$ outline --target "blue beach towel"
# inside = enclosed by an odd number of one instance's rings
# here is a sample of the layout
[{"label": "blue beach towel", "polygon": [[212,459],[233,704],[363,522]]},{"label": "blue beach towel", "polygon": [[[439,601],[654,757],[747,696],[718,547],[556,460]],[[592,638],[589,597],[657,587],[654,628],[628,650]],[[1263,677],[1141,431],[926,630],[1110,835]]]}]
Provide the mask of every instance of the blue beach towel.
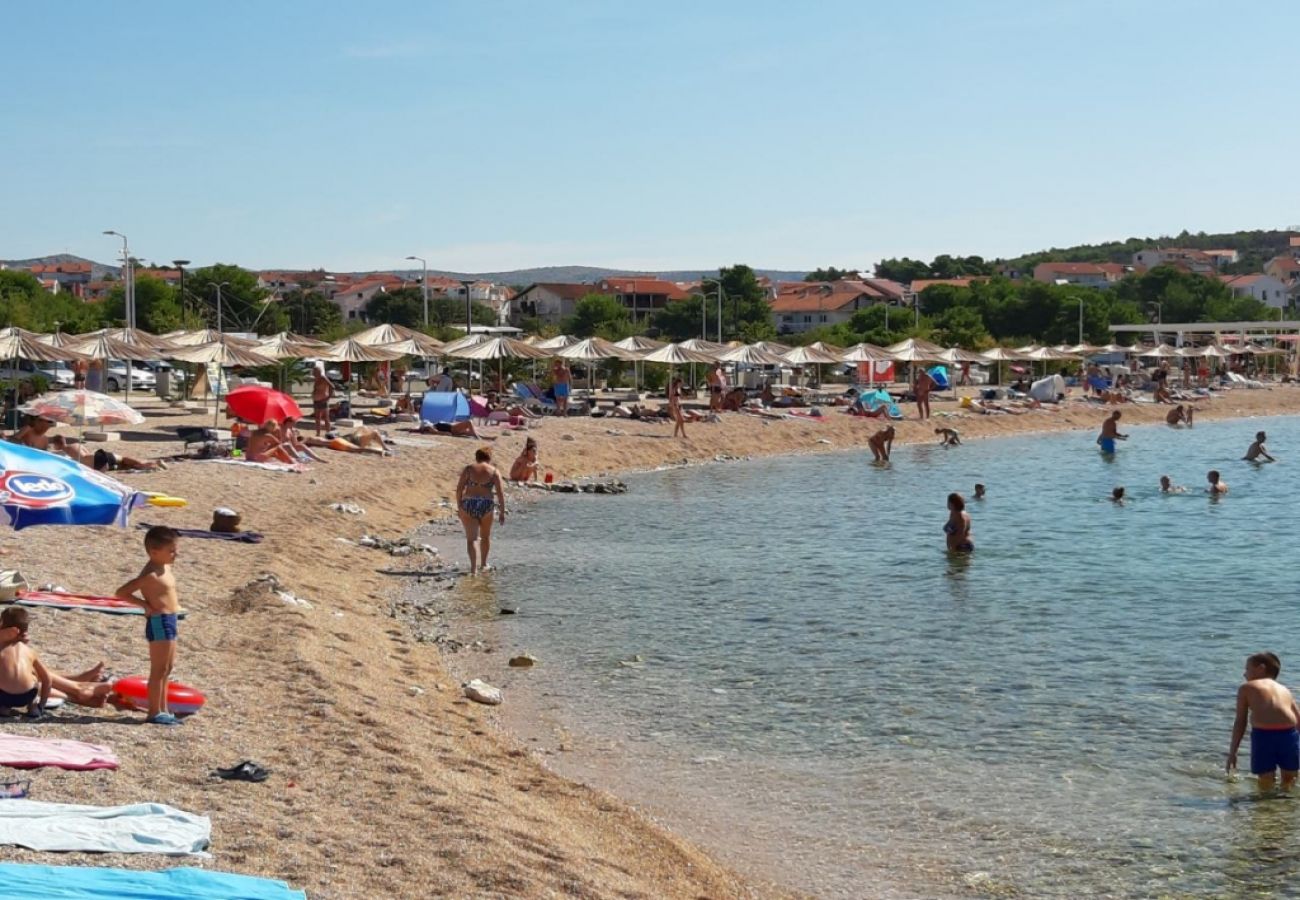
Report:
[{"label": "blue beach towel", "polygon": [[0,863],[0,891],[7,900],[32,900],[39,898],[59,900],[108,900],[113,897],[131,900],[305,900],[305,893],[292,889],[284,882],[242,875],[211,871],[195,868],[180,868],[158,871],[143,871],[92,867],[58,866]]},{"label": "blue beach towel", "polygon": [[467,398],[458,391],[448,392],[429,391],[424,394],[420,415],[422,421],[436,424],[470,420],[470,411]]}]

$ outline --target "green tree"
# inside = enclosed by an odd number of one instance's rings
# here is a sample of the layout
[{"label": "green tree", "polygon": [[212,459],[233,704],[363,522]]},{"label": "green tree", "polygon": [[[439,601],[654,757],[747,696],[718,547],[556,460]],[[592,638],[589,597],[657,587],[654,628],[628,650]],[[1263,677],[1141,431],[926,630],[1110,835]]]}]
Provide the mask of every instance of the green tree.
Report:
[{"label": "green tree", "polygon": [[85,302],[68,293],[49,294],[30,272],[15,270],[0,270],[0,325],[13,325],[35,331],[53,332],[57,323],[62,330],[75,333],[93,330],[101,326],[104,320],[102,304]]},{"label": "green tree", "polygon": [[910,284],[914,280],[934,277],[929,266],[922,261],[904,257],[881,260],[875,265],[874,269],[876,277],[895,281],[905,284]]},{"label": "green tree", "polygon": [[288,293],[282,302],[283,307],[289,315],[291,324],[290,328],[298,333],[309,336],[320,336],[333,333],[342,327],[342,314],[339,306],[319,291],[303,291],[299,290]]},{"label": "green tree", "polygon": [[[722,331],[724,340],[738,337],[747,341],[761,340],[775,334],[767,292],[750,266],[739,264],[719,269],[718,280],[723,288],[722,307]],[[710,282],[703,286],[713,302],[705,304],[708,337],[716,338],[717,320],[717,297],[712,292],[717,290],[717,285]]]},{"label": "green tree", "polygon": [[[137,326],[153,333],[160,334],[179,329],[203,327],[202,317],[183,308],[179,292],[177,288],[159,279],[151,277],[139,277],[135,283],[135,305]],[[120,283],[112,288],[108,296],[102,303],[104,315],[109,321],[126,324],[125,287]]]},{"label": "green tree", "polygon": [[[218,316],[216,287],[221,286],[221,328],[227,332],[259,330],[269,314],[273,324],[287,322],[287,313],[282,317],[272,312],[266,302],[270,292],[257,286],[258,274],[235,265],[221,263],[195,270],[187,276],[186,293],[198,307],[200,314],[209,327],[216,327]],[[137,321],[139,321],[139,305],[137,296]]]},{"label": "green tree", "polygon": [[856,311],[849,320],[848,327],[855,336],[854,344],[863,341],[879,346],[887,346],[903,339],[907,336],[907,329],[914,323],[911,309],[893,307],[883,304],[875,304]]},{"label": "green tree", "polygon": [[830,282],[857,278],[857,270],[851,269],[842,269],[832,266],[819,268],[803,277],[805,282]]},{"label": "green tree", "polygon": [[701,331],[703,298],[698,295],[693,295],[687,299],[670,302],[664,307],[654,312],[649,320],[653,332],[670,341],[679,341],[700,336]]},{"label": "green tree", "polygon": [[[440,328],[447,328],[453,325],[464,325],[466,313],[465,300],[444,296],[430,298],[430,325]],[[497,324],[497,315],[491,308],[476,302],[471,303],[471,320],[473,324],[492,326]]]},{"label": "green tree", "polygon": [[629,322],[628,312],[622,303],[613,295],[594,293],[583,296],[576,304],[574,314],[564,324],[563,329],[565,333],[584,338],[599,334],[603,336],[621,332],[627,329]]},{"label": "green tree", "polygon": [[933,326],[934,338],[946,346],[957,346],[970,349],[975,349],[991,345],[990,337],[982,317],[974,307],[963,305],[957,305],[949,308],[935,318]]},{"label": "green tree", "polygon": [[364,312],[366,320],[373,324],[387,323],[418,329],[423,323],[423,297],[421,289],[417,287],[401,287],[392,291],[376,293],[367,303]]}]

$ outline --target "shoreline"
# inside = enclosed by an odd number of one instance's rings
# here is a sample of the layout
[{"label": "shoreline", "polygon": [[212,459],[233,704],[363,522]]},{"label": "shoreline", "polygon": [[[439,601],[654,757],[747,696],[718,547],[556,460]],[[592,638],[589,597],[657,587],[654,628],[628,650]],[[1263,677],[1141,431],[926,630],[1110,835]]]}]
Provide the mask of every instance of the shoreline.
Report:
[{"label": "shoreline", "polygon": [[[182,729],[147,729],[133,713],[77,711],[40,726],[42,736],[88,741],[116,748],[123,764],[117,773],[39,772],[34,779],[34,799],[101,804],[155,801],[212,816],[214,868],[283,879],[315,897],[577,893],[666,897],[790,896],[793,892],[732,871],[622,800],[557,775],[540,758],[491,724],[497,715],[462,698],[447,657],[419,641],[389,613],[393,597],[412,586],[374,572],[415,563],[355,544],[363,532],[396,539],[432,519],[454,530],[434,540],[451,560],[462,540],[446,502],[477,441],[409,437],[396,429],[399,455],[391,459],[333,454],[304,474],[281,474],[235,466],[181,462],[160,473],[120,474],[124,483],[189,499],[186,509],[139,508],[132,522],[204,529],[218,505],[240,510],[247,528],[267,535],[260,545],[184,539],[176,575],[189,617],[182,627],[175,678],[206,692],[209,704]],[[543,465],[565,479],[711,462],[721,455],[751,457],[861,449],[879,425],[828,411],[824,422],[725,416],[720,424],[691,423],[685,443],[668,439],[672,427],[616,420],[548,419],[527,434],[541,441]],[[106,593],[135,575],[142,560],[141,531],[134,528],[33,528],[10,536],[5,568],[17,568],[35,585],[53,581],[75,591]],[[146,670],[145,648],[133,624],[100,614],[36,611],[32,644],[52,669],[78,671],[103,658],[118,676]],[[1074,401],[1063,412],[898,422],[900,444],[935,440],[931,429],[940,422],[960,428],[963,439],[1098,427],[1104,408]],[[210,424],[212,411],[183,414],[140,403],[148,423],[123,432],[122,448],[144,457],[176,451],[175,425]],[[1233,391],[1212,401],[1203,416],[1213,419],[1300,413],[1300,391],[1289,385],[1262,391]],[[272,780],[260,785],[216,782],[206,773],[247,757],[272,769]],[[267,572],[311,607],[289,605],[252,581]],[[1161,421],[1167,408],[1124,405],[1124,425]],[[494,444],[498,464],[507,467],[526,435],[505,432]],[[140,855],[113,858],[111,866],[169,868],[173,859]],[[6,847],[0,859],[49,863],[48,855]],[[69,853],[65,864],[104,865],[102,857]],[[362,516],[333,511],[333,503],[357,504]],[[546,496],[515,488],[510,503]],[[941,401],[935,412],[957,412],[951,401]],[[496,540],[510,541],[509,519]]]}]

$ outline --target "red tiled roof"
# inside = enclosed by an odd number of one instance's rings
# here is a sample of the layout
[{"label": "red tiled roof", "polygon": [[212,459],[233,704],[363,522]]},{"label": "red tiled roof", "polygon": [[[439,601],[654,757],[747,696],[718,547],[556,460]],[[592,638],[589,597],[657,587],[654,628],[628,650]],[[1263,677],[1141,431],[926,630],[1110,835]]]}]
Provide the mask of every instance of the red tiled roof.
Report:
[{"label": "red tiled roof", "polygon": [[73,263],[59,263],[37,264],[32,265],[29,270],[33,275],[48,274],[90,274],[92,270],[91,263]]},{"label": "red tiled roof", "polygon": [[689,297],[689,293],[679,285],[651,277],[644,278],[620,277],[603,279],[591,288],[592,291],[611,292],[618,294],[663,295],[669,300],[682,300]]},{"label": "red tiled roof", "polygon": [[911,282],[910,288],[912,292],[919,293],[932,286],[939,285],[947,285],[957,287],[967,287],[976,282],[984,282],[990,280],[990,276],[972,276],[968,277],[941,279],[918,279]]},{"label": "red tiled roof", "polygon": [[1100,263],[1099,266],[1103,271],[1113,276],[1122,277],[1130,271],[1131,267],[1118,263]]},{"label": "red tiled roof", "polygon": [[1300,261],[1292,257],[1284,256],[1274,257],[1265,266],[1278,268],[1284,272],[1293,273],[1300,272]]},{"label": "red tiled roof", "polygon": [[1268,277],[1263,273],[1251,273],[1253,274],[1233,275],[1218,275],[1217,278],[1225,284],[1231,287],[1248,287],[1252,285],[1261,278]]},{"label": "red tiled roof", "polygon": [[1092,263],[1048,262],[1044,262],[1035,267],[1036,274],[1040,271],[1062,275],[1103,275],[1108,272],[1100,264]]},{"label": "red tiled roof", "polygon": [[[859,307],[883,300],[899,299],[902,293],[901,285],[882,279],[873,279],[869,281],[844,281],[820,283],[788,282],[780,284],[777,296],[771,302],[771,309],[775,312],[799,312],[840,310],[850,306]],[[897,292],[890,290],[890,286],[897,288]]]}]

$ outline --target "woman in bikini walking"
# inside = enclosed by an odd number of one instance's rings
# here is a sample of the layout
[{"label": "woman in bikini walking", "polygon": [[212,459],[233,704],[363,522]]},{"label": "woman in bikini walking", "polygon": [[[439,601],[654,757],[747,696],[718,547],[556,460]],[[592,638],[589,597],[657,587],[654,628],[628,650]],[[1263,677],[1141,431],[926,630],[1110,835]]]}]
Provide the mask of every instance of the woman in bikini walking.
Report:
[{"label": "woman in bikini walking", "polygon": [[475,462],[463,468],[456,490],[457,511],[464,527],[471,575],[488,568],[487,561],[489,554],[493,512],[497,512],[498,520],[503,526],[506,514],[503,480],[500,473],[491,463],[491,451],[487,448],[481,448],[475,452]]}]

